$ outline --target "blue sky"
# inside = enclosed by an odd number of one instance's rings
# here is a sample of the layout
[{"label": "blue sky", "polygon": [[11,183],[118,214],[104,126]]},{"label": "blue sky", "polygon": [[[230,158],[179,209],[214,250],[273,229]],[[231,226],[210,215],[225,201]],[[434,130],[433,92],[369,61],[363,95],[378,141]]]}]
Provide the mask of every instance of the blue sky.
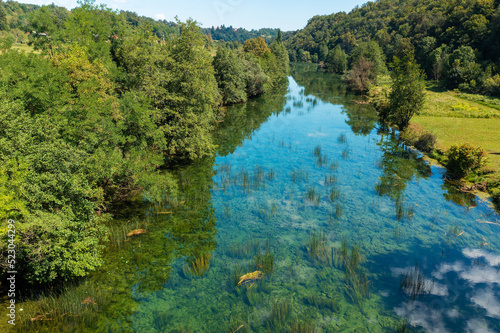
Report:
[{"label": "blue sky", "polygon": [[[189,0],[168,0],[164,1],[158,0],[96,0],[96,4],[102,3],[113,9],[126,10],[132,11],[142,15],[160,19],[174,20],[176,14],[183,22],[190,17],[201,23],[203,27],[219,26],[223,24],[227,26],[240,27],[248,29],[256,29],[265,27],[280,28],[285,31],[301,29],[307,24],[307,20],[316,15],[330,14],[341,11],[348,12],[357,5],[367,2],[367,0],[342,1],[338,0],[316,0],[312,1],[298,0]],[[41,5],[53,3],[70,9],[77,6],[76,0],[21,0],[19,1]]]}]

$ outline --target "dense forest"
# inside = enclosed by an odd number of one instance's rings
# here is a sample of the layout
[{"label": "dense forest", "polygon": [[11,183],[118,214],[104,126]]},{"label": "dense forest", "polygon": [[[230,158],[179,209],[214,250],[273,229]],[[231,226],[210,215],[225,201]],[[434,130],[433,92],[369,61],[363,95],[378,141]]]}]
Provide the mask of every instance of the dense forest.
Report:
[{"label": "dense forest", "polygon": [[426,0],[380,0],[367,3],[347,13],[341,12],[325,16],[316,16],[309,20],[308,25],[287,41],[291,61],[310,61],[320,63],[329,71],[341,73],[356,66],[358,70],[368,67],[372,68],[373,80],[377,75],[386,71],[385,64],[392,62],[394,56],[402,56],[413,52],[416,60],[425,71],[428,78],[440,80],[447,89],[457,89],[468,92],[479,92],[500,96],[500,38],[500,2],[496,0],[452,0],[448,1]]},{"label": "dense forest", "polygon": [[[272,44],[268,45],[263,38],[250,39],[235,48],[215,47],[194,21],[178,22],[171,26],[142,18],[132,13],[115,11],[87,0],[71,11],[53,5],[39,7],[9,2],[0,4],[0,19],[4,44],[0,60],[0,220],[16,220],[16,269],[28,284],[40,284],[84,276],[102,264],[101,253],[107,241],[107,223],[111,219],[110,208],[118,202],[135,198],[153,201],[168,198],[175,204],[177,184],[171,170],[175,165],[188,163],[215,153],[214,129],[225,117],[223,105],[241,102],[269,91],[280,85],[288,72],[288,54],[279,34]],[[19,29],[36,52],[26,52],[11,48],[13,41],[5,41]],[[1,241],[2,273],[7,272],[7,228],[3,223],[0,232]]]}]

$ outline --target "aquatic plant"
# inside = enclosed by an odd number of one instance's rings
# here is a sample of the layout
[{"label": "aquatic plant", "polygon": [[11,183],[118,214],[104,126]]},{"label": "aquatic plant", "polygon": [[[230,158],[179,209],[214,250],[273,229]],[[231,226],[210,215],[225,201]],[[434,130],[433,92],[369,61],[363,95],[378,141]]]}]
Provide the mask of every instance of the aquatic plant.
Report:
[{"label": "aquatic plant", "polygon": [[271,181],[273,181],[275,177],[275,174],[273,169],[271,169],[268,174],[268,179]]},{"label": "aquatic plant", "polygon": [[338,162],[334,161],[335,162],[330,163],[329,169],[333,171],[337,171],[338,169]]},{"label": "aquatic plant", "polygon": [[300,170],[293,170],[291,176],[292,176],[292,180],[295,184],[296,181],[308,181],[308,176],[309,176],[308,172],[302,171],[304,170],[298,169]]},{"label": "aquatic plant", "polygon": [[405,206],[400,199],[397,199],[395,204],[396,214],[397,220],[400,221],[403,219],[410,219],[414,216],[414,211],[413,207],[405,207]]},{"label": "aquatic plant", "polygon": [[321,155],[321,146],[317,145],[314,150],[314,156],[316,157],[320,157]]},{"label": "aquatic plant", "polygon": [[413,331],[413,327],[410,323],[407,318],[405,318],[396,323],[395,331],[398,333],[409,333]]},{"label": "aquatic plant", "polygon": [[291,320],[292,314],[292,303],[286,299],[282,301],[275,301],[271,308],[269,316],[266,320],[266,325],[269,330],[273,332],[279,332],[281,329],[286,327],[287,321]]},{"label": "aquatic plant", "polygon": [[335,206],[335,218],[338,220],[342,217],[343,213],[344,206],[343,203],[337,203]]},{"label": "aquatic plant", "polygon": [[342,153],[342,157],[344,160],[349,158],[349,155],[350,153],[348,148],[344,148],[346,149],[343,149]]},{"label": "aquatic plant", "polygon": [[198,276],[202,276],[205,275],[208,270],[210,266],[211,253],[209,251],[208,253],[204,253],[198,256],[193,257],[188,260],[188,264],[190,268],[190,272],[194,275]]},{"label": "aquatic plant", "polygon": [[337,199],[339,199],[341,197],[341,193],[339,189],[335,188],[334,188],[330,190],[329,198],[332,203]]},{"label": "aquatic plant", "polygon": [[338,181],[336,176],[334,175],[325,175],[325,179],[324,182],[325,186],[333,184],[337,182]]},{"label": "aquatic plant", "polygon": [[229,203],[224,203],[223,209],[224,215],[226,219],[230,218],[231,214],[231,207]]},{"label": "aquatic plant", "polygon": [[308,295],[303,298],[304,304],[308,305],[313,306],[319,309],[327,309],[333,312],[339,311],[340,307],[337,298],[331,298],[320,296],[321,295],[311,294],[313,295]]},{"label": "aquatic plant", "polygon": [[243,271],[241,267],[239,266],[235,266],[233,271],[232,272],[229,277],[229,284],[231,288],[236,288],[239,284],[240,279],[243,274]]},{"label": "aquatic plant", "polygon": [[254,265],[257,269],[261,271],[267,275],[272,273],[274,270],[274,255],[268,247],[264,253],[258,253],[255,258]]},{"label": "aquatic plant", "polygon": [[417,296],[430,294],[434,286],[434,280],[431,281],[427,280],[418,266],[417,262],[414,267],[414,268],[407,270],[405,274],[402,276],[400,284],[400,290],[404,291],[408,295],[409,295],[412,301],[416,299]]},{"label": "aquatic plant", "polygon": [[170,312],[154,310],[152,313],[153,319],[153,325],[155,329],[161,331],[165,330],[166,327],[170,321],[172,317],[172,315]]},{"label": "aquatic plant", "polygon": [[317,234],[315,231],[309,238],[306,247],[306,249],[309,254],[312,258],[316,257],[320,248],[325,246],[326,242],[327,242],[327,238],[326,234],[322,231],[321,231]]},{"label": "aquatic plant", "polygon": [[234,258],[241,259],[253,257],[257,253],[261,247],[261,241],[250,237],[248,241],[244,242],[237,242],[232,244],[227,247],[226,254]]},{"label": "aquatic plant", "polygon": [[321,155],[317,156],[316,162],[317,166],[322,167],[323,167],[329,164],[329,160],[328,156],[323,154],[324,155]]},{"label": "aquatic plant", "polygon": [[457,237],[463,234],[464,231],[463,230],[461,226],[457,225],[452,225],[454,226],[450,226],[450,228],[448,230],[448,234],[449,234],[453,235]]},{"label": "aquatic plant", "polygon": [[337,142],[343,144],[345,144],[347,141],[346,135],[343,133],[341,133],[337,139]]},{"label": "aquatic plant", "polygon": [[313,202],[316,200],[317,193],[315,188],[313,187],[309,187],[307,193],[307,197],[308,201]]},{"label": "aquatic plant", "polygon": [[354,304],[357,304],[361,311],[362,309],[363,300],[369,295],[369,280],[364,268],[361,265],[364,260],[357,245],[353,245],[350,249],[346,239],[341,242],[341,247],[339,252],[340,260],[344,269],[345,274],[346,286],[347,292]]},{"label": "aquatic plant", "polygon": [[106,292],[93,282],[85,281],[83,283],[77,284],[70,284],[58,290],[47,290],[35,295],[21,299],[23,310],[18,312],[18,332],[55,332],[70,331],[74,332],[92,329],[97,329],[96,325],[99,314],[110,303],[110,294]]}]

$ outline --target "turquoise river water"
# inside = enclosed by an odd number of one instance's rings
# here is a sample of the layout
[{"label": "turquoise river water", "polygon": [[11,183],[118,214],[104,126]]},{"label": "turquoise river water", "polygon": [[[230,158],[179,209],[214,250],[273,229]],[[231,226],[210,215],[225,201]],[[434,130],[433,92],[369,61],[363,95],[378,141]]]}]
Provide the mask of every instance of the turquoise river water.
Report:
[{"label": "turquoise river water", "polygon": [[346,93],[337,77],[316,72],[311,66],[294,66],[286,88],[242,105],[230,107],[217,135],[218,155],[177,171],[182,198],[151,204],[147,199],[133,207],[124,207],[116,216],[117,224],[129,223],[129,229],[146,228],[148,232],[111,246],[106,255],[106,263],[89,281],[105,303],[93,319],[73,331],[125,332],[500,332],[500,261],[498,216],[490,203],[473,196],[458,193],[444,181],[444,169],[430,164],[419,154],[396,141],[397,134],[378,124],[374,109]]}]

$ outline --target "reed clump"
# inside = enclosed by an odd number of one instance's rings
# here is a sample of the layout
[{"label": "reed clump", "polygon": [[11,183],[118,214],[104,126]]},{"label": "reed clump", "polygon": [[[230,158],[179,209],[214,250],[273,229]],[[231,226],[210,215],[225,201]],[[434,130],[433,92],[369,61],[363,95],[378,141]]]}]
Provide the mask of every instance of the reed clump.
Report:
[{"label": "reed clump", "polygon": [[396,323],[395,331],[398,333],[409,333],[413,331],[413,328],[408,319],[404,318]]},{"label": "reed clump", "polygon": [[369,295],[369,282],[366,271],[361,265],[365,261],[361,254],[358,246],[354,245],[349,249],[348,243],[345,239],[341,245],[339,253],[341,262],[345,272],[346,288],[354,304],[357,304],[361,309],[363,300]]},{"label": "reed clump", "polygon": [[347,141],[346,135],[343,133],[341,133],[337,139],[337,142],[341,144],[345,144]]},{"label": "reed clump", "polygon": [[318,253],[319,250],[323,247],[324,247],[327,242],[327,238],[326,234],[322,231],[318,233],[314,232],[310,237],[308,240],[306,247],[307,251],[312,258],[316,257]]},{"label": "reed clump", "polygon": [[348,148],[344,148],[346,149],[343,149],[342,153],[342,157],[344,160],[349,158],[350,153]]},{"label": "reed clump", "polygon": [[400,284],[400,290],[404,291],[410,297],[413,302],[418,296],[430,294],[434,286],[434,280],[430,281],[426,279],[424,275],[416,262],[414,268],[410,269],[402,276]]},{"label": "reed clump", "polygon": [[413,207],[405,207],[405,206],[401,200],[396,200],[395,207],[397,220],[400,221],[404,219],[410,219],[414,216],[414,211]]},{"label": "reed clump", "polygon": [[245,242],[237,242],[230,245],[226,251],[227,255],[234,258],[239,259],[243,259],[252,257],[258,252],[261,247],[261,243],[258,239],[251,238]]},{"label": "reed clump", "polygon": [[312,187],[311,187],[309,188],[308,189],[307,196],[307,200],[317,206],[318,206],[321,200],[321,194],[317,192],[316,188]]},{"label": "reed clump", "polygon": [[287,327],[287,323],[292,317],[292,309],[293,311],[292,303],[288,300],[284,300],[282,301],[277,301],[272,305],[270,314],[266,321],[266,325],[271,332],[279,332]]},{"label": "reed clump", "polygon": [[324,182],[325,186],[331,185],[337,183],[338,180],[336,176],[334,175],[325,175],[325,179]]},{"label": "reed clump", "polygon": [[261,271],[266,275],[267,275],[271,274],[274,270],[274,255],[271,251],[270,247],[267,247],[264,253],[258,253],[255,258],[254,263],[254,265],[256,269]]},{"label": "reed clump", "polygon": [[338,199],[342,198],[341,197],[341,192],[340,190],[336,188],[332,188],[330,191],[329,198],[332,203]]},{"label": "reed clump", "polygon": [[296,170],[292,171],[291,178],[292,176],[292,180],[294,183],[298,181],[308,181],[308,172],[304,171],[299,169],[300,170]]},{"label": "reed clump", "polygon": [[343,203],[337,203],[335,207],[335,218],[338,220],[342,217],[344,209]]},{"label": "reed clump", "polygon": [[155,329],[160,331],[164,331],[168,324],[171,320],[173,316],[170,312],[168,312],[155,310],[152,312],[153,318],[153,325]]},{"label": "reed clump", "polygon": [[18,311],[18,316],[19,332],[42,332],[81,331],[85,329],[97,329],[96,325],[100,311],[103,311],[109,303],[111,299],[110,295],[102,290],[94,282],[86,281],[77,285],[70,285],[56,291],[52,290],[35,295],[21,300],[23,311]]},{"label": "reed clump", "polygon": [[210,265],[211,254],[212,253],[208,252],[192,258],[188,261],[188,263],[191,274],[198,276],[202,276],[206,274],[206,273],[209,269]]},{"label": "reed clump", "polygon": [[305,296],[303,299],[304,303],[307,305],[313,306],[319,309],[327,309],[333,312],[337,312],[340,308],[339,303],[337,298],[330,298],[318,295],[313,294],[311,295]]}]

